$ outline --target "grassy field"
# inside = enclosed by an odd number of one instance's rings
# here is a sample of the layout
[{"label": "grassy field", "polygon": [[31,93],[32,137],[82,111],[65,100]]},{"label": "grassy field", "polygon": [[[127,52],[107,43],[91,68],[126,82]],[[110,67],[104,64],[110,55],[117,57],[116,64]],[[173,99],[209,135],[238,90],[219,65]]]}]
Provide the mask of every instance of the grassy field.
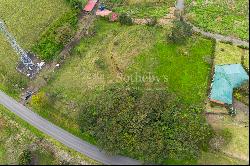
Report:
[{"label": "grassy field", "polygon": [[226,35],[234,36],[245,40],[249,40],[249,16],[248,18],[249,10],[248,5],[248,0],[226,1],[228,0],[212,0],[208,1],[204,0],[197,0],[195,1],[191,0],[187,0],[186,3],[187,7],[186,12],[188,14],[188,18],[191,22],[207,31],[210,31]]},{"label": "grassy field", "polygon": [[[95,140],[87,133],[81,133],[78,125],[77,118],[81,103],[92,95],[94,95],[105,86],[115,82],[125,81],[123,79],[135,78],[137,73],[140,76],[148,75],[150,73],[156,77],[162,78],[165,74],[169,78],[168,87],[179,96],[188,104],[202,104],[206,96],[208,77],[210,70],[210,65],[205,59],[211,57],[213,45],[212,41],[198,37],[194,37],[186,46],[177,46],[166,43],[165,35],[168,30],[160,28],[144,26],[133,26],[129,27],[116,24],[111,24],[98,20],[95,28],[96,34],[92,37],[82,39],[82,42],[76,47],[72,56],[55,74],[52,80],[46,87],[41,90],[47,94],[52,101],[48,105],[40,107],[31,105],[36,112],[58,125],[83,139],[95,144]],[[189,55],[183,55],[185,51]],[[177,69],[182,72],[177,73]],[[193,91],[198,92],[193,95]],[[187,89],[191,88],[192,92]]]},{"label": "grassy field", "polygon": [[26,149],[30,148],[32,151],[32,155],[34,159],[33,162],[38,163],[41,165],[54,164],[58,165],[59,164],[67,164],[65,163],[76,165],[82,164],[95,165],[99,163],[81,154],[65,146],[59,142],[48,136],[44,134],[37,129],[27,123],[0,105],[0,164],[17,164],[19,155]]},{"label": "grassy field", "polygon": [[[84,38],[79,46],[76,47],[72,58],[66,62],[64,66],[55,74],[53,81],[42,90],[54,97],[53,107],[36,109],[40,114],[52,121],[56,124],[70,131],[76,135],[92,143],[96,143],[87,133],[81,134],[76,120],[78,116],[79,106],[84,99],[88,97],[89,94],[95,94],[95,90],[103,88],[103,86],[107,85],[113,82],[119,81],[119,74],[117,67],[121,71],[125,71],[127,67],[135,56],[141,53],[146,49],[151,48],[157,39],[157,36],[161,35],[157,29],[144,26],[132,26],[134,27],[121,26],[118,24],[110,24],[103,21],[97,21],[95,29],[97,33],[94,37]],[[157,35],[153,34],[157,32]]]},{"label": "grassy field", "polygon": [[[207,119],[209,124],[213,127],[217,134],[221,131],[225,130],[230,133],[231,137],[226,145],[222,145],[216,152],[212,151],[203,154],[203,157],[202,157],[200,162],[203,162],[209,164],[213,164],[217,163],[222,164],[248,164],[249,160],[249,125],[249,116],[245,113],[242,111],[238,110],[236,116],[232,117],[228,115],[212,115],[214,114],[207,115]],[[224,108],[217,106],[218,107],[214,107],[210,108],[210,111],[215,112],[213,111],[219,110],[226,113],[227,112]]]},{"label": "grassy field", "polygon": [[[27,0],[20,1],[10,0],[1,0],[0,5],[0,16],[6,24],[9,30],[17,40],[17,41],[22,47],[28,51],[34,44],[39,38],[43,32],[47,29],[52,22],[56,20],[64,13],[70,9],[67,5],[64,0],[56,0],[52,1],[44,0],[35,0],[31,1]],[[17,95],[21,88],[25,86],[28,80],[18,73],[15,68],[19,58],[17,54],[13,50],[5,39],[2,33],[0,33],[0,60],[0,88],[13,96],[17,96]]]},{"label": "grassy field", "polygon": [[1,141],[0,148],[0,164],[18,164],[18,160],[19,156],[23,151],[31,146],[31,145],[36,146],[35,150],[33,151],[33,155],[34,155],[38,164],[59,164],[59,162],[56,158],[51,152],[35,143],[39,139],[32,133],[19,124],[17,123],[10,117],[5,113],[7,110],[2,107],[0,107],[0,143]]},{"label": "grassy field", "polygon": [[[119,1],[113,2],[114,7],[112,10],[119,13],[127,13],[132,16],[130,17],[139,18],[147,18],[154,17],[159,18],[164,16],[167,14],[170,7],[174,7],[175,3],[175,0],[170,0],[166,1],[162,0],[158,1],[160,0],[127,0],[123,1],[117,0]],[[107,0],[108,2],[112,2],[112,0]]]},{"label": "grassy field", "polygon": [[[248,59],[249,51],[250,50],[243,49],[232,45],[219,42],[216,44],[216,48],[215,55],[214,64],[222,65],[223,64],[241,64],[243,57],[246,61]],[[246,63],[245,61],[244,66],[247,67],[247,62]]]},{"label": "grassy field", "polygon": [[157,77],[166,81],[167,88],[171,91],[175,93],[183,99],[183,102],[189,105],[202,105],[206,97],[207,84],[209,79],[209,75],[211,67],[207,60],[211,58],[213,49],[213,42],[209,40],[198,37],[194,37],[185,45],[181,46],[177,46],[172,44],[167,44],[163,42],[156,44],[152,49],[138,57],[137,56],[136,62],[131,69],[132,71],[141,72],[145,74],[149,72],[153,73]]}]

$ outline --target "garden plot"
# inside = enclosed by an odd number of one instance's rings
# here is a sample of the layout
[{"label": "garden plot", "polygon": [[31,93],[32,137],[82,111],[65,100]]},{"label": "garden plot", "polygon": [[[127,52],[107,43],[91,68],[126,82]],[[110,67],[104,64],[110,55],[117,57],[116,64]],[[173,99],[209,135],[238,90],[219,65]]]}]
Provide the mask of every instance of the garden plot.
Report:
[{"label": "garden plot", "polygon": [[[62,0],[56,0],[52,1],[44,0],[36,0],[32,1],[26,0],[21,1],[9,0],[1,0],[0,5],[0,15],[1,19],[5,22],[8,29],[16,39],[19,44],[28,52],[34,44],[51,23],[56,20],[65,12],[69,10],[66,3]],[[28,80],[26,78],[16,71],[16,67],[19,57],[14,51],[1,33],[0,34],[0,88],[6,91],[13,96],[16,96],[20,92],[21,88],[25,86]]]},{"label": "garden plot", "polygon": [[247,67],[247,61],[246,59],[248,59],[249,50],[243,49],[233,45],[229,44],[221,43],[222,42],[217,42],[216,47],[214,63],[215,65],[232,64],[240,64],[242,63],[242,59],[245,59],[245,61],[244,66]]},{"label": "garden plot", "polygon": [[224,35],[233,36],[245,40],[249,40],[249,16],[248,18],[249,10],[249,0],[236,0],[232,1],[224,0],[208,0],[210,1],[204,0],[186,0],[186,11],[188,19],[195,25],[198,26],[207,31],[218,33]]}]

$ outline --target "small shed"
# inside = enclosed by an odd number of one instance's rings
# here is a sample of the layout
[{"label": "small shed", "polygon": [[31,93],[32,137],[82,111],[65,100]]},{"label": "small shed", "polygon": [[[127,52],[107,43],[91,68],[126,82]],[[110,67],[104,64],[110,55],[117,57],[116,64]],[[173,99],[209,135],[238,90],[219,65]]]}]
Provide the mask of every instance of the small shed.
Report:
[{"label": "small shed", "polygon": [[93,10],[98,1],[99,0],[88,0],[88,2],[86,6],[84,7],[84,11],[85,11],[89,12]]},{"label": "small shed", "polygon": [[104,17],[105,16],[107,16],[113,12],[111,11],[106,9],[102,10],[98,9],[96,12],[96,15]]},{"label": "small shed", "polygon": [[118,20],[118,16],[119,18],[118,14],[113,12],[113,13],[111,14],[110,21],[114,21],[113,22]]},{"label": "small shed", "polygon": [[212,82],[211,89],[210,100],[214,102],[216,102],[220,104],[227,104],[231,105],[233,102],[233,89],[236,88],[240,87],[241,85],[249,80],[249,77],[247,73],[244,69],[241,64],[230,64],[228,65],[215,65],[215,71],[213,79],[213,84]]}]

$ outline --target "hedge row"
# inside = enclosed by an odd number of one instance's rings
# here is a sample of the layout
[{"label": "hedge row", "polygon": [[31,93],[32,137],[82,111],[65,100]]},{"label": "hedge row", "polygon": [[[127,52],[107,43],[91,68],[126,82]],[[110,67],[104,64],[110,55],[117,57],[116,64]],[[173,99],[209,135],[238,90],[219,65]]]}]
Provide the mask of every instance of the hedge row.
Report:
[{"label": "hedge row", "polygon": [[77,28],[78,18],[78,14],[80,13],[82,6],[81,2],[77,0],[66,0],[71,6],[72,9],[68,12],[66,13],[60,18],[51,25],[48,30],[43,33],[41,37],[36,44],[32,47],[32,51],[39,56],[42,60],[49,61],[55,58],[60,52],[63,48],[71,39],[75,33]]}]

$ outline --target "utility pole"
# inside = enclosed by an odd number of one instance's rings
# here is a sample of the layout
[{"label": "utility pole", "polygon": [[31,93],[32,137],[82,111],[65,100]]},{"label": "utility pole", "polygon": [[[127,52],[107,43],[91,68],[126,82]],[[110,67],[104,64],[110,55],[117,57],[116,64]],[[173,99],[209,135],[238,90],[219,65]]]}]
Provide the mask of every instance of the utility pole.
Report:
[{"label": "utility pole", "polygon": [[[32,71],[35,70],[39,70],[39,67],[35,64],[33,62],[29,56],[28,55],[26,51],[22,49],[18,43],[17,44],[16,40],[7,29],[5,24],[3,20],[0,19],[0,32],[2,32],[7,40],[10,44],[11,46],[20,57],[20,59],[21,61],[28,71],[28,73],[37,73],[37,71]],[[33,74],[29,74],[27,75],[33,77]]]}]

